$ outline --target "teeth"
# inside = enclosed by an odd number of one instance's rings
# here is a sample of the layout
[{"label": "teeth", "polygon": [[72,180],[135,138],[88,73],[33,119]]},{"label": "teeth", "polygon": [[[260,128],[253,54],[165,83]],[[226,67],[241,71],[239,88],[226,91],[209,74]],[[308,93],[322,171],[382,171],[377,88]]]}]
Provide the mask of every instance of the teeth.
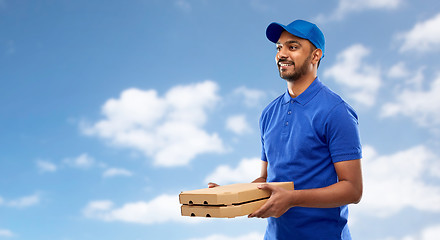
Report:
[{"label": "teeth", "polygon": [[293,64],[288,64],[280,63],[279,65],[283,67],[289,66]]}]

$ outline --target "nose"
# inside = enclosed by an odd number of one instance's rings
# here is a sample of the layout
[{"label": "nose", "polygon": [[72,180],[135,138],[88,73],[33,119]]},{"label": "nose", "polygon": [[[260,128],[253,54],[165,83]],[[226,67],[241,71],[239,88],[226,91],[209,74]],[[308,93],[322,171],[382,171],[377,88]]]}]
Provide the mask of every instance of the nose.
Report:
[{"label": "nose", "polygon": [[277,53],[275,59],[276,57],[276,61],[280,60],[281,59],[286,59],[288,57],[282,47]]}]

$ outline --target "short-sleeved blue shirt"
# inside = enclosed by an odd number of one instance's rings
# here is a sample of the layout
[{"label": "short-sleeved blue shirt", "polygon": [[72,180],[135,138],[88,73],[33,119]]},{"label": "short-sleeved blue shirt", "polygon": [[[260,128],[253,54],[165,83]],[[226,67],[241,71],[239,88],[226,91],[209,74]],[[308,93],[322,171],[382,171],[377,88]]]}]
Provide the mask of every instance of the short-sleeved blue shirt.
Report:
[{"label": "short-sleeved blue shirt", "polygon": [[[287,91],[268,105],[262,113],[260,120],[260,126],[262,146],[262,160],[268,162],[267,182],[293,181],[296,189],[309,189],[325,187],[333,184],[339,181],[333,164],[340,161],[352,160],[361,158],[361,147],[358,128],[358,120],[355,111],[340,97],[325,86],[317,77],[306,90],[296,98],[292,98]],[[347,205],[336,208],[313,208],[293,207],[279,218],[268,218],[268,224],[265,237],[266,240],[302,240],[307,239],[346,240],[351,238],[347,225],[348,212]]]}]

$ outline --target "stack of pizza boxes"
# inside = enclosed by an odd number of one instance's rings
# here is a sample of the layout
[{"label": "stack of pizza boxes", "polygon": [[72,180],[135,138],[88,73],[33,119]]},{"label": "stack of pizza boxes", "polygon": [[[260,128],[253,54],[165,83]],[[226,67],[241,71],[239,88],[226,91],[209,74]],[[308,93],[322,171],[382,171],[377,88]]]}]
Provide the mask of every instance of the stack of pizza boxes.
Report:
[{"label": "stack of pizza boxes", "polygon": [[[248,215],[259,209],[268,199],[270,196],[270,191],[262,190],[257,187],[262,183],[240,183],[236,184],[226,185],[212,188],[207,188],[189,191],[180,192],[179,198],[181,205],[181,212],[182,216],[204,217],[227,218],[235,218],[233,217]],[[293,182],[273,182],[267,184],[272,184],[283,188],[287,190],[293,190],[294,186]]]}]

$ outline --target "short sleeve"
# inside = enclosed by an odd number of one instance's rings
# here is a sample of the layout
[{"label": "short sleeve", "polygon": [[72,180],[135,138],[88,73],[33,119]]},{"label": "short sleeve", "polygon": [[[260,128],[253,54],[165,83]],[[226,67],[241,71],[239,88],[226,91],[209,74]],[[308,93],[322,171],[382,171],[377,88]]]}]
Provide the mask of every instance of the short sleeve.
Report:
[{"label": "short sleeve", "polygon": [[327,117],[326,126],[326,137],[331,157],[333,162],[337,162],[358,159],[362,158],[362,154],[361,145],[358,127],[358,118],[356,113],[349,105],[343,102],[334,107]]}]

